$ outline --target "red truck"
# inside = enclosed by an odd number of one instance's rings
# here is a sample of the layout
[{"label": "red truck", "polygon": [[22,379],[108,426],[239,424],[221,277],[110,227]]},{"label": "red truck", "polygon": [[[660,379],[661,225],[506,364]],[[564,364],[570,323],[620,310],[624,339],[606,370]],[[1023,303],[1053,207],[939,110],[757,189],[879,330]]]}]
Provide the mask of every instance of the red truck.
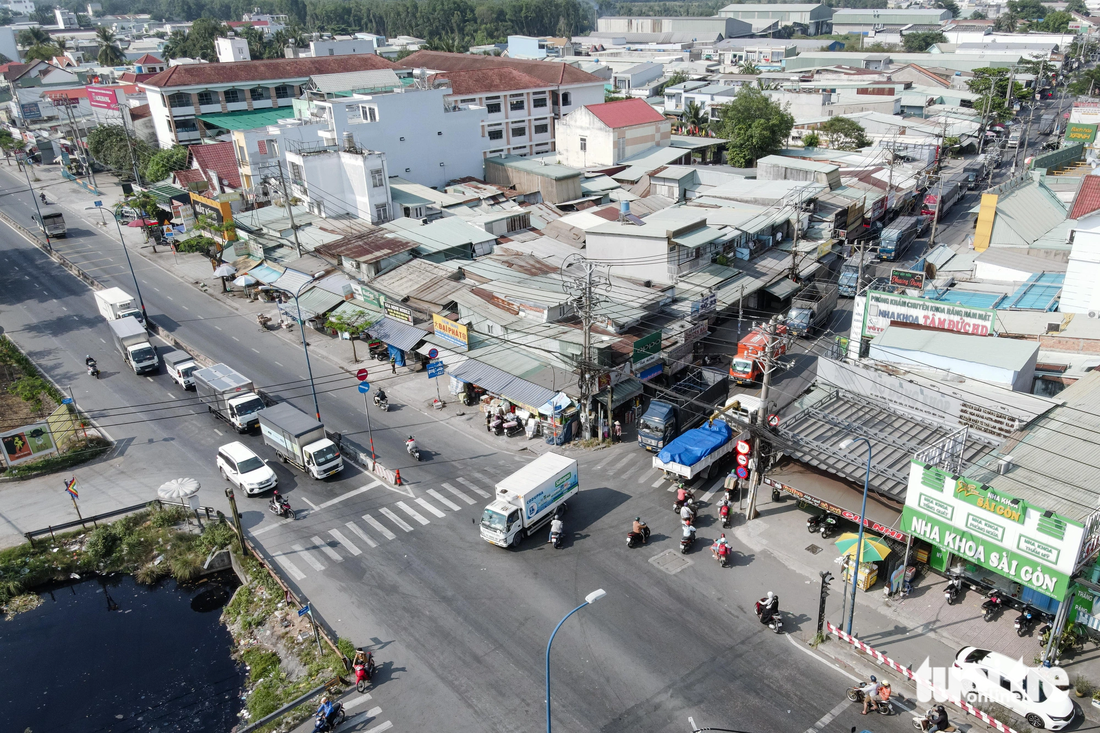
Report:
[{"label": "red truck", "polygon": [[[737,385],[758,384],[763,375],[763,363],[768,337],[761,327],[756,327],[750,333],[740,340],[736,357],[731,361],[730,376]],[[774,350],[774,357],[781,356],[786,353],[787,345],[787,326],[783,324],[776,324],[775,331],[777,340]]]}]

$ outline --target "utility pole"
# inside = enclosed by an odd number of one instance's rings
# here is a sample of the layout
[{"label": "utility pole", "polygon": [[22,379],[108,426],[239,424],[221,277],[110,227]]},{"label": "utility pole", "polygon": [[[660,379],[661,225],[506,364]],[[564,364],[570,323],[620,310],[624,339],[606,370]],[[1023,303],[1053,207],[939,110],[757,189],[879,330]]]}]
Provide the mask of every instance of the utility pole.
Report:
[{"label": "utility pole", "polygon": [[930,234],[927,250],[931,251],[935,244],[935,239],[937,231],[939,218],[940,218],[944,184],[944,170],[943,157],[945,157],[946,151],[945,141],[947,128],[947,119],[945,116],[944,121],[943,135],[941,137],[941,163],[939,167],[939,194],[937,198],[931,233]]},{"label": "utility pole", "polygon": [[301,257],[303,253],[299,239],[296,225],[294,220],[290,198],[285,178],[280,159],[275,162],[278,169],[284,203],[290,222],[295,244],[298,257]]},{"label": "utility pole", "polygon": [[862,287],[864,260],[864,249],[865,239],[861,239],[859,242],[859,258],[857,270],[857,279],[855,291],[857,295],[854,297],[859,297]]},{"label": "utility pole", "polygon": [[765,350],[760,403],[757,413],[756,425],[758,429],[753,433],[752,472],[750,476],[749,497],[746,512],[746,520],[753,520],[756,515],[756,505],[758,490],[762,477],[762,441],[760,437],[766,424],[769,388],[774,365],[775,344],[777,340],[776,327],[780,316],[774,316],[762,326],[767,340]]},{"label": "utility pole", "polygon": [[[578,365],[578,385],[580,396],[582,427],[586,437],[591,437],[592,422],[591,397],[594,393],[594,389],[598,368],[591,352],[591,330],[594,318],[594,310],[600,300],[595,290],[610,288],[610,279],[598,270],[599,266],[578,254],[568,256],[561,266],[562,283],[563,291],[570,296],[575,310],[582,318],[582,352]],[[583,274],[569,274],[568,270],[575,265],[583,270]]]},{"label": "utility pole", "polygon": [[1041,96],[1040,86],[1042,83],[1042,77],[1045,65],[1045,58],[1041,63],[1036,79],[1033,91],[1033,96],[1029,108],[1028,124],[1022,142],[1022,146],[1018,147],[1016,156],[1014,158],[1014,168],[1016,164],[1016,158],[1020,158],[1020,151],[1023,151],[1022,159],[1026,162],[1026,154],[1028,145],[1030,141],[1030,134],[1035,106],[1039,103],[1037,97]]},{"label": "utility pole", "polygon": [[980,156],[984,147],[985,135],[988,128],[988,117],[994,90],[994,80],[990,77],[990,82],[991,86],[986,95],[987,99],[984,111],[982,116],[981,137],[979,143],[978,154]]}]

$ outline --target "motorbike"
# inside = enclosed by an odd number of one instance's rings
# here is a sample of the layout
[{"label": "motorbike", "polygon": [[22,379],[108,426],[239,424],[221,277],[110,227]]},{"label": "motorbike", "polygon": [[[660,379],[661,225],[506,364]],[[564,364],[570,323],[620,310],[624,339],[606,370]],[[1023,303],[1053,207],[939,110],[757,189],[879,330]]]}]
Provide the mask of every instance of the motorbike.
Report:
[{"label": "motorbike", "polygon": [[95,361],[92,361],[86,365],[87,369],[88,375],[98,379],[100,375],[100,371]]},{"label": "motorbike", "polygon": [[640,533],[632,531],[628,533],[627,542],[627,547],[632,548],[639,544],[643,544],[647,543],[650,536],[650,531],[647,525],[642,524],[642,530]]},{"label": "motorbike", "polygon": [[763,615],[766,598],[761,600],[756,602],[755,609],[758,619],[776,634],[782,633],[783,621],[782,623],[781,613],[777,607],[770,617],[766,621]]},{"label": "motorbike", "polygon": [[292,518],[295,516],[287,498],[275,491],[269,501],[268,509],[274,514],[283,518]]},{"label": "motorbike", "polygon": [[366,661],[353,665],[353,669],[356,677],[356,688],[358,692],[365,693],[372,680],[376,667],[372,652],[367,652]]},{"label": "motorbike", "polygon": [[686,504],[693,513],[696,511],[695,501],[693,495],[689,492],[683,502],[678,499],[674,501],[673,511],[678,514]]},{"label": "motorbike", "polygon": [[477,400],[476,396],[472,393],[467,391],[462,393],[462,401],[465,406],[472,406],[477,404]]},{"label": "motorbike", "polygon": [[48,204],[47,198],[45,194],[41,192],[40,196],[41,202],[44,204]]},{"label": "motorbike", "polygon": [[694,545],[696,538],[695,532],[691,532],[686,536],[682,537],[680,544],[680,550],[681,554],[687,554]]},{"label": "motorbike", "polygon": [[728,528],[731,526],[732,516],[729,505],[727,504],[722,504],[719,509],[719,514],[723,528]]},{"label": "motorbike", "polygon": [[502,427],[506,437],[513,437],[525,431],[521,421],[513,414],[503,422]]},{"label": "motorbike", "polygon": [[[914,716],[912,722],[915,729],[919,731],[926,732],[930,729],[932,721],[936,714],[935,708],[931,708],[922,716]],[[952,733],[958,729],[949,723],[944,730],[948,733]]]},{"label": "motorbike", "polygon": [[981,607],[984,612],[983,618],[987,622],[993,620],[1002,609],[1004,605],[1004,602],[999,591],[994,591],[982,605]]},{"label": "motorbike", "polygon": [[501,415],[494,415],[488,427],[488,430],[498,436],[502,434],[503,430],[503,419]]},{"label": "motorbike", "polygon": [[331,724],[322,714],[317,714],[315,722],[315,727],[313,733],[327,733],[336,729],[336,727],[343,723],[347,716],[341,703],[338,702],[334,704],[333,713],[331,717]]},{"label": "motorbike", "polygon": [[[858,703],[863,703],[865,696],[862,688],[870,683],[861,683],[860,685],[848,688],[846,692],[846,696],[850,701]],[[894,712],[891,701],[887,700],[885,701],[872,701],[869,706],[870,709],[883,715],[890,715]]]},{"label": "motorbike", "polygon": [[949,605],[953,605],[958,599],[962,591],[962,580],[961,576],[955,575],[951,575],[951,578],[945,588],[944,595]]},{"label": "motorbike", "polygon": [[731,552],[731,548],[726,544],[719,544],[716,550],[716,558],[722,568],[728,568],[729,566]]},{"label": "motorbike", "polygon": [[382,411],[388,411],[388,398],[380,396],[376,394],[373,399],[375,405]]},{"label": "motorbike", "polygon": [[807,519],[807,528],[810,533],[820,532],[823,539],[827,539],[838,531],[839,527],[836,517],[831,514],[823,513],[823,514],[812,516]]},{"label": "motorbike", "polygon": [[406,441],[406,450],[418,463],[421,459],[420,449],[416,446],[415,442],[411,441]]},{"label": "motorbike", "polygon": [[1022,637],[1030,633],[1037,619],[1035,612],[1029,607],[1025,606],[1014,622],[1015,629],[1018,636]]}]

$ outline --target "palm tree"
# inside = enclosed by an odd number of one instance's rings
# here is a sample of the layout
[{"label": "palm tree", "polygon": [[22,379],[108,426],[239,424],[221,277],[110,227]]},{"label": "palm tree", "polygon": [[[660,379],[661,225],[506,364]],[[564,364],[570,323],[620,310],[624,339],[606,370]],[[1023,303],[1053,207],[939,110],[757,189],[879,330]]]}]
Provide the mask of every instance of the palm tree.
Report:
[{"label": "palm tree", "polygon": [[695,102],[690,101],[685,105],[682,120],[684,125],[689,128],[697,128],[701,131],[707,123],[707,116],[705,111],[702,106]]},{"label": "palm tree", "polygon": [[19,32],[17,37],[19,44],[27,48],[40,45],[50,45],[52,41],[51,37],[47,31],[40,27],[36,26]]},{"label": "palm tree", "polygon": [[126,58],[118,45],[114,32],[109,28],[105,26],[99,26],[96,30],[96,39],[99,46],[99,50],[97,56],[97,61],[100,65],[107,66],[118,66],[126,63]]},{"label": "palm tree", "polygon": [[739,66],[739,72],[742,74],[759,75],[761,72],[757,66],[751,62],[746,60]]}]

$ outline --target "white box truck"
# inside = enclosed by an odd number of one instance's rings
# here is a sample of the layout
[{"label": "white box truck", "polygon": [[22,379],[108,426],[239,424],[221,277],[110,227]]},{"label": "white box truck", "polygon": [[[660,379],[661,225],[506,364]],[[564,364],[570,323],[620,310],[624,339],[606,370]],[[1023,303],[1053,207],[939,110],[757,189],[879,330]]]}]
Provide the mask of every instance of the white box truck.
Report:
[{"label": "white box truck", "polygon": [[114,287],[94,292],[94,296],[100,313],[108,322],[131,316],[144,325],[144,321],[139,305],[134,298],[118,287]]},{"label": "white box truck", "polygon": [[495,497],[484,510],[480,528],[481,537],[488,542],[503,547],[517,547],[524,538],[549,522],[558,507],[579,490],[578,464],[576,460],[554,453],[546,453],[498,483],[496,487]]},{"label": "white box truck", "polygon": [[128,316],[108,323],[112,333],[114,343],[127,365],[131,367],[136,374],[157,370],[159,362],[155,349],[149,341],[148,334],[144,328],[135,318]]},{"label": "white box truck", "polygon": [[162,355],[166,370],[172,379],[180,385],[185,390],[194,386],[193,372],[199,367],[192,356],[183,350],[174,350]]},{"label": "white box truck", "polygon": [[244,433],[259,424],[258,414],[265,406],[263,400],[254,390],[254,385],[250,380],[223,364],[216,364],[210,367],[196,370],[192,373],[198,398],[217,417],[224,420],[235,428],[240,433]]},{"label": "white box truck", "polygon": [[259,413],[259,423],[264,443],[273,449],[284,463],[289,463],[309,474],[313,479],[322,479],[339,472],[343,467],[342,457],[335,443],[327,438],[323,424],[289,403],[280,403],[264,409]]}]

